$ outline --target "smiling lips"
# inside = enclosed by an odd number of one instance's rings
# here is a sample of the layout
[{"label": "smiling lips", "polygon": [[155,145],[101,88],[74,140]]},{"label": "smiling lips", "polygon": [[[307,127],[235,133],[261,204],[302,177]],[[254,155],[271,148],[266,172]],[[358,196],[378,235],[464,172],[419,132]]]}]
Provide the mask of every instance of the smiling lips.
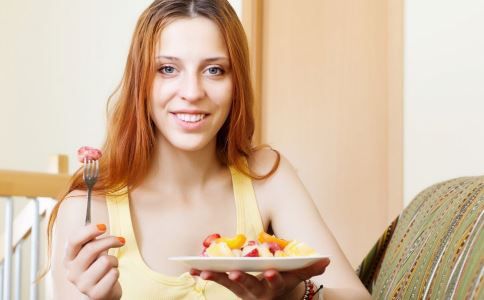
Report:
[{"label": "smiling lips", "polygon": [[195,114],[179,113],[175,113],[175,116],[179,119],[185,122],[195,123],[200,121],[205,118],[206,114]]},{"label": "smiling lips", "polygon": [[206,119],[210,114],[198,111],[196,112],[174,112],[170,113],[174,116],[174,118],[177,124],[185,130],[196,130],[202,127],[205,122],[204,122]]}]

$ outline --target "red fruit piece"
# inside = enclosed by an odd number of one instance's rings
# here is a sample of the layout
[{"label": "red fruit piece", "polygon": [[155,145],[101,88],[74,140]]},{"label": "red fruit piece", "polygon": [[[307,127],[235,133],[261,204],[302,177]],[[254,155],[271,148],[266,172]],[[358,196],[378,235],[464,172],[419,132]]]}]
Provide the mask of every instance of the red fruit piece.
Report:
[{"label": "red fruit piece", "polygon": [[101,150],[94,148],[86,146],[82,146],[84,147],[79,148],[77,153],[79,162],[83,163],[85,159],[88,160],[99,160],[102,155],[102,154]]},{"label": "red fruit piece", "polygon": [[203,242],[203,246],[206,248],[208,248],[210,245],[212,241],[221,237],[220,234],[216,233],[214,234],[210,234],[212,235],[207,236]]},{"label": "red fruit piece", "polygon": [[256,241],[251,240],[251,241],[248,242],[248,246],[251,246],[256,245]]},{"label": "red fruit piece", "polygon": [[257,248],[254,248],[254,249],[245,255],[244,257],[259,257],[259,253]]},{"label": "red fruit piece", "polygon": [[278,243],[274,242],[269,242],[268,245],[268,247],[271,253],[274,254],[276,251],[281,250],[281,251],[283,250],[281,246]]}]

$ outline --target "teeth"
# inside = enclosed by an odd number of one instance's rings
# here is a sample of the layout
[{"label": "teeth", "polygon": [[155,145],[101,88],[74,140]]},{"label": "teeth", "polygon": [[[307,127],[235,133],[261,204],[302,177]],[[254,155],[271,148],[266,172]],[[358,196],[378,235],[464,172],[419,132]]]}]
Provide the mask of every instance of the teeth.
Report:
[{"label": "teeth", "polygon": [[178,118],[183,121],[187,122],[191,122],[193,123],[198,122],[204,118],[206,116],[203,114],[176,114],[177,118]]}]

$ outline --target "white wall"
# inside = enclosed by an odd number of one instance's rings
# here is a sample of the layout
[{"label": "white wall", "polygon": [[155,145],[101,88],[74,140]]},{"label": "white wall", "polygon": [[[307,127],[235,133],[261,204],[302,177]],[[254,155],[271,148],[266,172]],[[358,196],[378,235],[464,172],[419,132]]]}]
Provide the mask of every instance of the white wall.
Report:
[{"label": "white wall", "polygon": [[405,5],[404,108],[404,197],[406,204],[422,189],[436,182],[460,176],[484,175],[484,1],[478,0],[455,1],[451,0],[407,0]]},{"label": "white wall", "polygon": [[46,171],[50,154],[66,153],[70,155],[71,171],[78,166],[75,160],[75,151],[82,145],[101,146],[105,133],[105,110],[107,98],[120,80],[131,36],[136,19],[141,12],[151,1],[87,0],[82,1],[27,0],[23,1],[3,1],[0,5],[0,10],[2,47],[0,47],[0,143],[0,168],[6,169]]},{"label": "white wall", "polygon": [[242,15],[242,1],[244,0],[228,0],[228,1],[232,6],[236,12],[239,17],[239,19]]}]

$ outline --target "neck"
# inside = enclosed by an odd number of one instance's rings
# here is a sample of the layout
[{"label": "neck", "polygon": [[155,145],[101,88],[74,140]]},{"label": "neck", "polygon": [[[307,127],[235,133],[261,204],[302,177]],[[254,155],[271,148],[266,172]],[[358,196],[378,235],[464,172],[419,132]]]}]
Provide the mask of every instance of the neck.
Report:
[{"label": "neck", "polygon": [[216,154],[216,140],[214,139],[202,149],[194,151],[188,151],[177,148],[172,145],[163,137],[159,137],[156,149],[154,155],[152,167],[147,176],[145,183],[152,189],[168,189],[174,191],[201,191],[208,181],[221,171],[224,167],[219,161]]}]

